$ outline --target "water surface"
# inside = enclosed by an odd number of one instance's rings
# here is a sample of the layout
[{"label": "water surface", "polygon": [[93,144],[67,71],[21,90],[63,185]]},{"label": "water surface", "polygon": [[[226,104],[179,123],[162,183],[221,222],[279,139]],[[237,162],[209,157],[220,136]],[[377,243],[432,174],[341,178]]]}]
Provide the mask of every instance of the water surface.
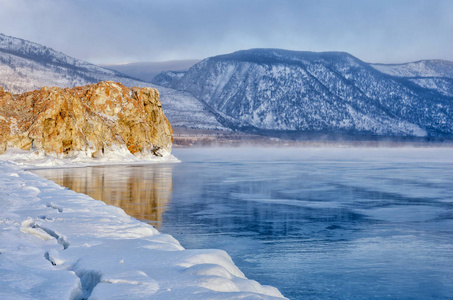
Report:
[{"label": "water surface", "polygon": [[100,167],[65,170],[36,170],[38,174],[75,190],[124,208],[129,214],[152,223],[162,232],[173,234],[185,248],[218,248],[226,250],[248,278],[278,287],[285,296],[294,299],[453,299],[453,149],[275,149],[210,148],[206,149],[176,149],[173,154],[183,161],[179,164],[136,166]]}]

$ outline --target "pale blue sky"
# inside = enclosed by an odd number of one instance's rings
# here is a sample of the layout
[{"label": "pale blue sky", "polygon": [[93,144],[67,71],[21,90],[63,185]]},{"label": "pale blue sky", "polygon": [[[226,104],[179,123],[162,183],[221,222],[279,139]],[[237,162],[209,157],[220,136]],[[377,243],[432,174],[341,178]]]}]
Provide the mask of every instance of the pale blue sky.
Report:
[{"label": "pale blue sky", "polygon": [[129,0],[0,0],[0,32],[46,45],[69,55],[95,63],[112,63],[202,58],[249,48],[277,48],[313,51],[345,51],[365,61],[393,63],[435,58],[453,60],[453,0],[273,0],[163,0],[159,1]]}]

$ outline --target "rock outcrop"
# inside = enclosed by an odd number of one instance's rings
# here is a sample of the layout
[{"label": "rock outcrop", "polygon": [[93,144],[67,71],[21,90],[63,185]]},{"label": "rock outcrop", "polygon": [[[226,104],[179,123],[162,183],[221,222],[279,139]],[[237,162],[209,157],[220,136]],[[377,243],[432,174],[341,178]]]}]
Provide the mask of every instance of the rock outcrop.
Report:
[{"label": "rock outcrop", "polygon": [[163,149],[170,153],[172,142],[172,128],[164,114],[159,99],[159,94],[157,90],[152,88],[128,88],[119,83],[107,81],[95,84],[72,88],[43,87],[39,90],[16,95],[5,91],[0,87],[0,154],[6,151],[7,147],[14,147],[25,150],[42,150],[50,154],[69,156],[79,151],[85,151],[95,157],[103,154],[105,150],[116,146],[125,147],[133,154],[141,154],[151,153],[159,156]]}]

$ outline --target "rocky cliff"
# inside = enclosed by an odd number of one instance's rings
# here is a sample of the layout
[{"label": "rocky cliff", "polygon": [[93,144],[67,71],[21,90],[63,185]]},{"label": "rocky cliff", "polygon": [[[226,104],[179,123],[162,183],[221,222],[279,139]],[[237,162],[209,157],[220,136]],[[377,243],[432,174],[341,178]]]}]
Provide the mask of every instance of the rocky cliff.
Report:
[{"label": "rocky cliff", "polygon": [[95,157],[116,146],[125,147],[133,154],[151,154],[159,155],[165,150],[170,152],[172,143],[172,127],[162,111],[158,90],[150,88],[128,88],[119,83],[108,81],[95,84],[72,88],[44,87],[38,90],[21,94],[12,94],[0,88],[0,153],[5,152],[8,147],[14,147],[26,150],[42,150],[50,154],[69,156],[79,151],[85,151]]}]

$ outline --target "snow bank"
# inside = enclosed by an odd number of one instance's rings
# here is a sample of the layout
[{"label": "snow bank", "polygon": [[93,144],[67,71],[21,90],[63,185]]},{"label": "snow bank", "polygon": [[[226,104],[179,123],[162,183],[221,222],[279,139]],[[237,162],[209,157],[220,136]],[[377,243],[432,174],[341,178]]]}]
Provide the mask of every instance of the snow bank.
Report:
[{"label": "snow bank", "polygon": [[[261,285],[255,281],[248,280],[234,264],[226,252],[219,250],[185,250],[172,236],[160,233],[151,226],[128,216],[123,210],[74,192],[33,174],[10,162],[0,161],[0,299],[188,299],[279,299],[284,298],[276,288]],[[38,155],[32,161],[29,154],[11,152],[6,155],[24,166],[36,161],[41,166],[69,165],[56,159]],[[67,161],[73,165],[82,165],[80,160]]]},{"label": "snow bank", "polygon": [[26,169],[39,168],[57,168],[80,167],[104,165],[123,165],[159,163],[170,163],[181,162],[162,148],[158,151],[163,155],[160,157],[147,154],[145,155],[132,155],[126,147],[113,146],[109,149],[106,149],[104,155],[93,159],[91,152],[80,151],[69,157],[58,156],[47,154],[43,151],[28,151],[15,148],[9,148],[4,154],[0,155],[0,161],[12,162],[16,165]]}]

